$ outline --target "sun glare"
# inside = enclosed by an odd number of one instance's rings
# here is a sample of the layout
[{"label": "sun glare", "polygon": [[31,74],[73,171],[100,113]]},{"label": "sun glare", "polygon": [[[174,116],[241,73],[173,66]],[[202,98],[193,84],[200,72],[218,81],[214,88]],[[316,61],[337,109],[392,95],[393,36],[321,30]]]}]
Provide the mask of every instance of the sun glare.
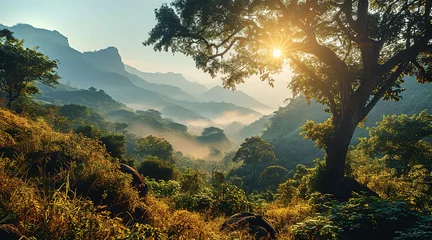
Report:
[{"label": "sun glare", "polygon": [[277,58],[281,57],[282,54],[280,49],[274,49],[273,51],[273,55],[276,59]]}]

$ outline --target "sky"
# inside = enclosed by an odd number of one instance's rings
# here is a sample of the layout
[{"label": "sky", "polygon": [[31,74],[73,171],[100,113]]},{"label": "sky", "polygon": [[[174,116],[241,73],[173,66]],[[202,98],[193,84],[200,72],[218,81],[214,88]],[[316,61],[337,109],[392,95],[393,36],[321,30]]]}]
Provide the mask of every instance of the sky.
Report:
[{"label": "sky", "polygon": [[[12,26],[18,23],[26,23],[38,28],[58,31],[67,37],[71,46],[82,52],[103,49],[109,46],[117,47],[125,63],[145,72],[176,72],[181,73],[189,80],[198,82],[210,87],[221,83],[218,78],[213,79],[207,74],[195,68],[195,64],[191,58],[178,54],[163,52],[156,52],[150,47],[145,47],[141,44],[147,37],[149,32],[156,24],[154,10],[164,3],[169,3],[169,0],[56,0],[0,0],[1,11],[0,18],[0,24]],[[280,75],[275,77],[276,81],[275,88],[271,88],[267,83],[260,82],[257,78],[253,78],[237,87],[262,102],[273,107],[281,105],[284,99],[291,97],[290,92],[287,87],[291,74],[288,68]]]}]

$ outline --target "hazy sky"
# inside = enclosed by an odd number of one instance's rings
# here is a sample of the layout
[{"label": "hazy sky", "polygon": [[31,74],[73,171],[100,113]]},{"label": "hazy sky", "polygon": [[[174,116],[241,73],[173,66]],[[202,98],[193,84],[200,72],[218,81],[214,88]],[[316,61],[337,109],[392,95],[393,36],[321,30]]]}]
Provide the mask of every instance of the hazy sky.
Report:
[{"label": "hazy sky", "polygon": [[[0,23],[9,26],[19,23],[26,23],[41,28],[58,31],[67,37],[71,46],[80,51],[92,51],[114,46],[118,48],[124,62],[145,72],[179,72],[184,74],[188,79],[203,83],[210,86],[221,82],[217,79],[212,79],[206,74],[196,69],[193,60],[182,55],[163,52],[154,52],[151,47],[143,47],[141,43],[147,38],[148,33],[155,24],[154,10],[162,4],[170,0],[39,0],[0,0],[0,5],[2,9],[0,16]],[[289,71],[279,76],[274,89],[266,84],[254,79],[238,87],[264,103],[275,106],[279,105],[284,99],[290,96],[289,91],[286,87],[289,80]]]}]

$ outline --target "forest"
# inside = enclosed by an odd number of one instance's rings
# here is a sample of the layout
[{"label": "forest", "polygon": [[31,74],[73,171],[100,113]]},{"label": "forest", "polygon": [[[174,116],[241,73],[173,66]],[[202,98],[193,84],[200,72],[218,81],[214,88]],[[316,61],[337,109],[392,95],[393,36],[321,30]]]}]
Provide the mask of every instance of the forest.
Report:
[{"label": "forest", "polygon": [[[432,239],[432,71],[432,1],[417,0],[397,1],[352,0],[304,1],[278,0],[175,0],[154,10],[156,23],[142,43],[158,52],[179,53],[193,59],[197,68],[219,80],[222,85],[210,89],[177,73],[147,73],[127,65],[115,46],[92,52],[80,52],[72,47],[67,37],[57,32],[22,24],[9,27],[0,24],[0,239],[257,239],[330,240],[395,239],[399,240]],[[236,87],[255,75],[273,87],[275,76],[288,66],[293,73],[288,88],[294,93],[276,111]]]}]

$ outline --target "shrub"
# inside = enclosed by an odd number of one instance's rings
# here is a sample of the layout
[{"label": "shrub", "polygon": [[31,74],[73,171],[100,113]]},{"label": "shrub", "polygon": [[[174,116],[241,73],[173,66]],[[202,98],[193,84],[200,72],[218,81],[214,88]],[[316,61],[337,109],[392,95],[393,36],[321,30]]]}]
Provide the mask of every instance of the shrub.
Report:
[{"label": "shrub", "polygon": [[170,197],[174,196],[179,193],[180,189],[180,184],[176,181],[172,180],[164,181],[165,180],[156,181],[151,179],[147,179],[146,182],[149,186],[152,191],[154,196],[158,198],[165,197]]},{"label": "shrub", "polygon": [[148,156],[140,164],[138,168],[138,172],[144,176],[158,180],[163,180],[167,181],[175,178],[176,172],[174,165],[171,164],[167,162],[163,161],[156,157]]},{"label": "shrub", "polygon": [[233,185],[224,184],[220,187],[214,190],[214,201],[212,211],[215,214],[224,214],[228,216],[232,215],[239,212],[246,211],[250,210],[250,204],[248,200],[244,191]]}]

